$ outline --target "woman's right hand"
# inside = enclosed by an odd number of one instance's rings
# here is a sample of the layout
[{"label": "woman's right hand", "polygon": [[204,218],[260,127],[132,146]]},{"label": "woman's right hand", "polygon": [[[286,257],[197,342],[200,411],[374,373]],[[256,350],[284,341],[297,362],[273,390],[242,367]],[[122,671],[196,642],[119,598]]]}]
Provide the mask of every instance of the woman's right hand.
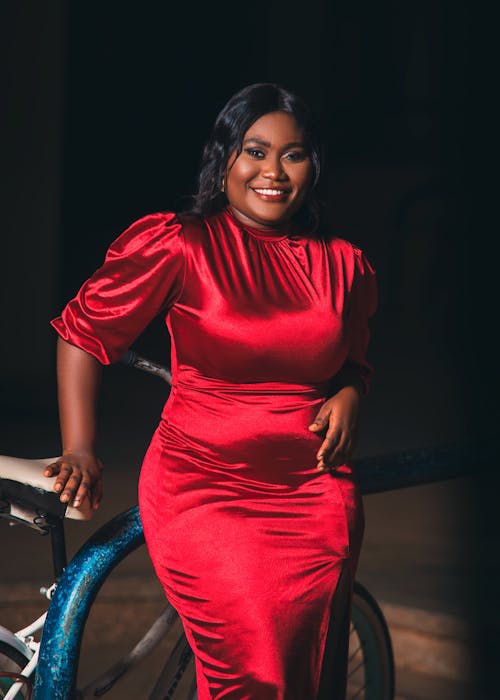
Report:
[{"label": "woman's right hand", "polygon": [[77,508],[82,505],[84,499],[88,498],[93,509],[97,509],[102,498],[102,480],[103,464],[91,451],[78,451],[66,452],[52,464],[48,465],[44,471],[44,476],[49,477],[58,475],[53,490],[59,493],[61,502],[69,504]]}]

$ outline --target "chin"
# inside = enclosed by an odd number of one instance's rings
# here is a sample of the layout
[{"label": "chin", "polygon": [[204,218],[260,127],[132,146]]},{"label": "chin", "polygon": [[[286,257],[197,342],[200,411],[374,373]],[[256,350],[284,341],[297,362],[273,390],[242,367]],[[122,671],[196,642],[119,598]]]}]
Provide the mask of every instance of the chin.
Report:
[{"label": "chin", "polygon": [[275,212],[275,213],[267,211],[265,212],[259,211],[261,212],[255,212],[252,217],[255,221],[260,223],[265,226],[276,227],[289,223],[293,216],[295,212]]}]

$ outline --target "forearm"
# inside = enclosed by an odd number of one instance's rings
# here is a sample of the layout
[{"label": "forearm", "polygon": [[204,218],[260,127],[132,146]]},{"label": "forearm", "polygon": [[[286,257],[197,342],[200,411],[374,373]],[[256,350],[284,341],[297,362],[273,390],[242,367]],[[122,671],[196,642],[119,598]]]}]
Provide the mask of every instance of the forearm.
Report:
[{"label": "forearm", "polygon": [[57,367],[59,414],[63,452],[94,452],[96,439],[96,408],[102,371],[101,364],[91,355],[59,338],[57,349]]}]

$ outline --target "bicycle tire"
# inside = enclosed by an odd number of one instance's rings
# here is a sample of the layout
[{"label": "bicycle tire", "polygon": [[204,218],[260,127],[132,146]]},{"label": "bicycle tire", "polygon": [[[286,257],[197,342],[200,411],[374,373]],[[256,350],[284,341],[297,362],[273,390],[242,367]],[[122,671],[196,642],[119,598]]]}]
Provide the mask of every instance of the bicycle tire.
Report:
[{"label": "bicycle tire", "polygon": [[[11,645],[4,641],[0,641],[0,672],[5,673],[20,674],[29,661],[29,657],[25,655]],[[3,699],[15,681],[7,676],[0,676],[0,699]],[[24,686],[16,695],[16,700],[28,700],[31,691]]]},{"label": "bicycle tire", "polygon": [[394,700],[395,679],[394,672],[394,660],[391,639],[387,624],[383,614],[378,604],[374,598],[363,585],[355,580],[354,586],[349,650],[348,679],[347,700]]}]

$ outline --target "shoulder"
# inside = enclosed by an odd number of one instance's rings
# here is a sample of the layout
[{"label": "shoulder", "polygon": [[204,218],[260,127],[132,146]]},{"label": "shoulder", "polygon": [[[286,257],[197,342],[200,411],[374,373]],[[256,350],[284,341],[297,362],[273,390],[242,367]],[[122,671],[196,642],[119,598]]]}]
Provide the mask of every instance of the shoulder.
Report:
[{"label": "shoulder", "polygon": [[329,240],[326,244],[328,248],[330,260],[331,259],[339,277],[344,279],[346,286],[350,293],[361,294],[364,296],[376,299],[377,294],[376,289],[376,275],[375,270],[365,253],[359,246],[343,238],[336,237]]},{"label": "shoulder", "polygon": [[179,215],[179,218],[183,227],[186,250],[195,255],[199,254],[203,250],[211,249],[216,239],[220,240],[223,235],[225,230],[223,217],[220,212],[217,212],[205,215],[198,215],[186,212]]},{"label": "shoulder", "polygon": [[160,250],[182,247],[183,226],[177,214],[173,212],[158,212],[145,215],[131,223],[114,241],[108,249],[107,259],[124,256],[130,256],[136,253],[158,252]]},{"label": "shoulder", "polygon": [[363,250],[352,242],[340,237],[332,237],[327,243],[328,248],[331,253],[341,258],[345,264],[352,268],[354,273],[358,272],[359,274],[374,273],[374,269]]},{"label": "shoulder", "polygon": [[199,236],[205,235],[207,230],[206,222],[205,218],[200,217],[190,213],[184,213],[177,216],[183,228],[187,240],[188,239],[193,239]]},{"label": "shoulder", "polygon": [[348,258],[353,258],[355,255],[355,251],[359,250],[354,244],[347,240],[343,238],[337,236],[333,236],[327,240],[327,245],[329,249],[336,254]]}]

